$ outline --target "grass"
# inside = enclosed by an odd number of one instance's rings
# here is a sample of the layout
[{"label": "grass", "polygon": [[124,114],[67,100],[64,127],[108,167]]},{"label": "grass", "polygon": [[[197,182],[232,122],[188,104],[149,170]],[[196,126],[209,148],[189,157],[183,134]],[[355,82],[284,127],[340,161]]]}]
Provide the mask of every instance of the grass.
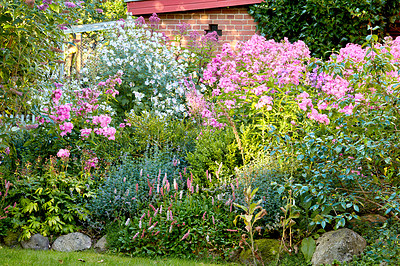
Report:
[{"label": "grass", "polygon": [[[49,250],[51,251],[39,251],[20,249],[11,249],[2,247],[4,248],[0,248],[0,265],[13,265],[11,266],[20,265],[20,266],[27,265],[78,265],[180,265],[184,266],[195,265],[218,265],[213,263],[191,260],[168,258],[169,259],[161,258],[160,259],[154,258],[134,258],[123,256],[95,253],[94,251],[74,252],[60,252]],[[227,265],[236,265],[234,264],[224,264]]]}]

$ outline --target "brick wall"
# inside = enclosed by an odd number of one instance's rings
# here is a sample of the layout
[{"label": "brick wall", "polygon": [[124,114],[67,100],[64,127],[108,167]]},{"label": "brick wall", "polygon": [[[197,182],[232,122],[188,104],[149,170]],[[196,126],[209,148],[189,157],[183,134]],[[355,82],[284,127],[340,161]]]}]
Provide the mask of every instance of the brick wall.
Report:
[{"label": "brick wall", "polygon": [[[162,13],[158,15],[161,20],[159,27],[159,30],[169,36],[179,34],[178,25],[185,22],[191,25],[190,30],[195,30],[200,31],[209,30],[211,24],[218,24],[218,29],[222,31],[222,36],[219,37],[220,45],[227,42],[234,46],[239,41],[245,41],[251,38],[256,32],[256,24],[253,19],[248,13],[248,6],[240,6],[238,7],[220,8],[189,11],[170,13]],[[142,16],[148,21],[149,15]]]}]

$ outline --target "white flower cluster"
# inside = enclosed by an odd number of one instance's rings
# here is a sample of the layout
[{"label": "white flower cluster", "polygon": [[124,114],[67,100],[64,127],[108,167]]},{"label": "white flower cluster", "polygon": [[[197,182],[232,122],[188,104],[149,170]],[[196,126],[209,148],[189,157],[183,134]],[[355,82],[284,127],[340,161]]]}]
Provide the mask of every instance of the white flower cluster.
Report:
[{"label": "white flower cluster", "polygon": [[123,84],[120,87],[120,92],[119,99],[125,99],[126,104],[129,108],[125,112],[151,111],[161,116],[172,115],[186,115],[186,110],[184,98],[185,92],[181,85],[184,78],[191,74],[187,72],[188,65],[187,61],[192,55],[188,51],[177,46],[167,44],[163,35],[128,21],[124,23],[119,23],[106,37],[106,42],[97,49],[92,68],[88,70],[98,76],[104,77],[115,74],[117,70],[121,70],[125,73],[122,77]]}]

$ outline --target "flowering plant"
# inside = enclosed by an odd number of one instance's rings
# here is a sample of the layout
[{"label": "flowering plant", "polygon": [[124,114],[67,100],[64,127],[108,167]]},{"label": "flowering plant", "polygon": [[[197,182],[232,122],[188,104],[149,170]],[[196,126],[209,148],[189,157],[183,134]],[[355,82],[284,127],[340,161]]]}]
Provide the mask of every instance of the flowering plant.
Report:
[{"label": "flowering plant", "polygon": [[192,56],[187,50],[175,45],[167,45],[165,36],[153,29],[159,21],[158,17],[154,14],[151,18],[151,23],[155,25],[148,27],[144,22],[143,18],[134,21],[128,20],[117,24],[113,30],[106,35],[107,42],[97,49],[97,55],[89,65],[88,70],[96,79],[102,79],[110,75],[116,75],[116,66],[125,73],[122,78],[122,82],[118,87],[120,94],[116,97],[117,101],[112,106],[122,118],[127,113],[153,112],[160,116],[173,115],[185,116],[186,110],[184,103],[184,97],[185,93],[183,89],[180,85],[180,81],[187,75],[187,59]]}]

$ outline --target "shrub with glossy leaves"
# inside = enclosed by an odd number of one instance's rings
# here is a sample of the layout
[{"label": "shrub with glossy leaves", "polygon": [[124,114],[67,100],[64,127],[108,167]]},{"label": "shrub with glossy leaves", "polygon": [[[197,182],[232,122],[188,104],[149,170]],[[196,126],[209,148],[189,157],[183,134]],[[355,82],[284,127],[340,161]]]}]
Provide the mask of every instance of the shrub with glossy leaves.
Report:
[{"label": "shrub with glossy leaves", "polygon": [[400,7],[400,3],[395,0],[384,1],[374,0],[351,1],[347,0],[332,1],[326,0],[267,0],[251,7],[249,12],[255,19],[258,24],[258,28],[263,35],[278,41],[286,37],[292,42],[299,40],[304,41],[310,49],[313,56],[324,58],[328,58],[332,50],[338,51],[349,43],[353,43],[362,44],[366,35],[370,33],[368,29],[368,25],[373,27],[380,26],[378,34],[381,38],[385,37],[389,28],[399,17]]}]

